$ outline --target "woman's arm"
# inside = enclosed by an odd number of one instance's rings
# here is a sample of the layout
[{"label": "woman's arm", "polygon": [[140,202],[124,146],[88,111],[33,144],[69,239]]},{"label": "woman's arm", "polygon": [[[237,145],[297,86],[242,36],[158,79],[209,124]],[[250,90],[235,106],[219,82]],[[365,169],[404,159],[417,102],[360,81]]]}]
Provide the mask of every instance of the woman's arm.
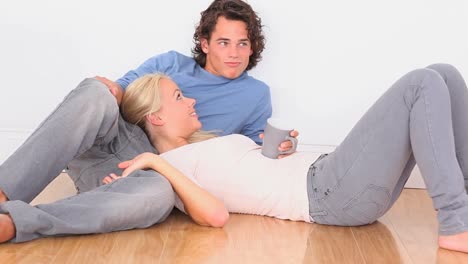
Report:
[{"label": "woman's arm", "polygon": [[122,177],[125,177],[135,170],[140,169],[152,169],[158,172],[168,180],[180,198],[184,205],[186,213],[198,224],[206,226],[221,227],[225,225],[229,218],[229,213],[222,202],[205,190],[200,187],[188,178],[181,172],[158,155],[151,153],[143,153],[134,158],[133,160],[123,162],[118,166],[123,169]]}]

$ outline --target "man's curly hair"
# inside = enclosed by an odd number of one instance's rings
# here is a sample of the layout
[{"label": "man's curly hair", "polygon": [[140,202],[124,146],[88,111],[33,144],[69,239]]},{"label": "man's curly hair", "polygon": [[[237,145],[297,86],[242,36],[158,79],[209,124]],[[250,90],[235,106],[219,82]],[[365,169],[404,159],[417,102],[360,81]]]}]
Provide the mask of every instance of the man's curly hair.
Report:
[{"label": "man's curly hair", "polygon": [[206,39],[209,41],[217,23],[217,19],[221,16],[229,20],[235,20],[244,22],[247,25],[248,37],[251,43],[252,51],[253,51],[249,58],[249,63],[246,69],[247,70],[254,68],[261,59],[261,53],[263,52],[265,45],[265,38],[263,34],[261,20],[253,10],[249,4],[241,0],[215,0],[205,11],[201,12],[201,18],[199,24],[196,29],[193,38],[195,46],[192,50],[192,54],[195,60],[201,67],[205,67],[206,63],[206,55],[203,51],[201,45],[201,39]]}]

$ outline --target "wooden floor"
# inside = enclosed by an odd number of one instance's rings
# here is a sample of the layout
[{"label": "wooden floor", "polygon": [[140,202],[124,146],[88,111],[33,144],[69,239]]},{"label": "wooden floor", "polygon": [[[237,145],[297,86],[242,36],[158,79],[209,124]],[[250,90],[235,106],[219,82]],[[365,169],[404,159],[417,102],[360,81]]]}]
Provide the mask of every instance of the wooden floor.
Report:
[{"label": "wooden floor", "polygon": [[[468,254],[459,253],[446,250],[438,249],[436,242],[437,236],[437,223],[431,202],[424,190],[406,189],[391,211],[374,224],[363,227],[334,227],[279,220],[273,218],[247,215],[232,215],[228,224],[223,229],[201,227],[192,223],[188,217],[176,211],[162,224],[143,230],[134,230],[104,234],[47,238],[20,244],[0,244],[0,263],[186,263],[242,263],[425,263],[468,263]],[[34,203],[42,202],[65,195],[62,188],[54,187],[55,192],[44,197]]]}]

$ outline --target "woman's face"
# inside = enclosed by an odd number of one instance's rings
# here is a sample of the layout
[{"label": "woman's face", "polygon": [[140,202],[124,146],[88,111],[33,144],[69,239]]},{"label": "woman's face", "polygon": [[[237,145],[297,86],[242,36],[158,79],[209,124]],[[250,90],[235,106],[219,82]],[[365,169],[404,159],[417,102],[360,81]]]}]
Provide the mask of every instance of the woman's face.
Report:
[{"label": "woman's face", "polygon": [[195,111],[194,106],[196,102],[194,99],[185,97],[183,95],[176,83],[171,80],[166,78],[162,78],[159,83],[161,100],[161,107],[157,114],[164,123],[165,129],[172,135],[187,138],[197,131],[201,129],[201,124]]}]

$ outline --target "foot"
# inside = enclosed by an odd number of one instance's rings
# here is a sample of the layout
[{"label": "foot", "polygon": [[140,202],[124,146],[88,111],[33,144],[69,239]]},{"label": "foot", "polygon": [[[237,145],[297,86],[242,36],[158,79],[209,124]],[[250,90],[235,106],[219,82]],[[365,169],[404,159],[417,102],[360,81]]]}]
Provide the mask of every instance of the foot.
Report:
[{"label": "foot", "polygon": [[6,196],[2,190],[0,188],[0,203],[2,203],[8,200]]},{"label": "foot", "polygon": [[468,231],[462,233],[453,235],[445,236],[439,236],[439,247],[446,249],[463,252],[468,253]]},{"label": "foot", "polygon": [[0,214],[0,243],[2,243],[11,240],[15,235],[16,231],[15,226],[12,219],[10,215],[4,214]]}]

